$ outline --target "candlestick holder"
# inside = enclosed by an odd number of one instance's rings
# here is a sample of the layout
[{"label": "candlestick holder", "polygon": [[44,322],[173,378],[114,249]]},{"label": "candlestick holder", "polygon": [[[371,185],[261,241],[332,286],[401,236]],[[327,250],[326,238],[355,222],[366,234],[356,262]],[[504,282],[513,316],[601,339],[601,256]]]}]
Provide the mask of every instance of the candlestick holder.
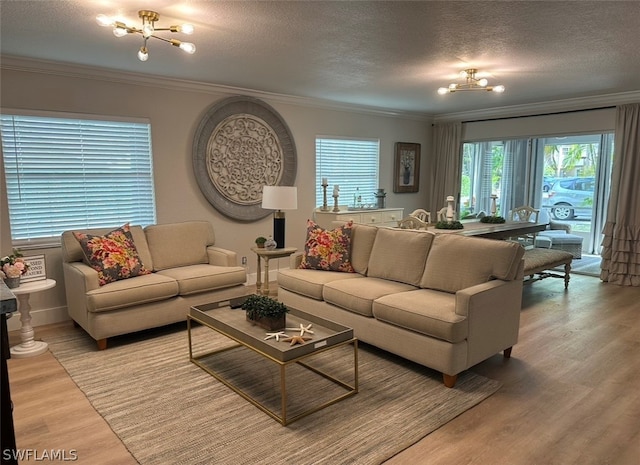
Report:
[{"label": "candlestick holder", "polygon": [[340,210],[338,206],[338,201],[339,195],[333,195],[334,202],[334,206],[332,211],[335,212],[339,212]]},{"label": "candlestick holder", "polygon": [[453,222],[454,218],[454,209],[453,205],[455,200],[453,196],[448,196],[446,200],[447,202],[446,218],[448,223],[449,223]]},{"label": "candlestick holder", "polygon": [[491,203],[490,212],[491,216],[496,216],[497,208],[497,196],[496,194],[492,194],[490,197],[491,199]]},{"label": "candlestick holder", "polygon": [[327,188],[328,186],[323,184],[322,186],[323,190],[323,204],[321,208],[321,211],[329,211],[329,209],[327,201]]}]

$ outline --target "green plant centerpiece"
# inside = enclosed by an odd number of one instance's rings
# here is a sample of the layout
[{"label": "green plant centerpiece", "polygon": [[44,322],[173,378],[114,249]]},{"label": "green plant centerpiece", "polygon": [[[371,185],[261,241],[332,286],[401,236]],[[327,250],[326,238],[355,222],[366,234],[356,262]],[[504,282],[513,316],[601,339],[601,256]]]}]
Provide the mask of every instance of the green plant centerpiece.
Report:
[{"label": "green plant centerpiece", "polygon": [[264,248],[264,245],[267,240],[265,237],[261,236],[260,236],[255,239],[256,246],[260,248]]},{"label": "green plant centerpiece", "polygon": [[255,294],[248,297],[240,307],[246,311],[246,319],[254,324],[262,327],[270,331],[282,329],[286,327],[286,313],[289,311],[286,305],[276,300],[269,297]]},{"label": "green plant centerpiece", "polygon": [[501,224],[506,222],[505,218],[501,216],[485,216],[480,219],[481,224],[482,223],[495,224]]},{"label": "green plant centerpiece", "polygon": [[450,222],[446,221],[440,221],[436,223],[435,228],[438,229],[448,229],[450,230],[463,229],[463,224],[459,221],[454,221]]}]

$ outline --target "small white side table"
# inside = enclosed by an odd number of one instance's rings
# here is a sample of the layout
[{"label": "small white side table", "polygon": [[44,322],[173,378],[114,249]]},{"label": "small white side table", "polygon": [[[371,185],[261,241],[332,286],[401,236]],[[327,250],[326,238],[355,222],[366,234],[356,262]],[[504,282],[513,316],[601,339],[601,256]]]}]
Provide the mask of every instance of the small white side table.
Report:
[{"label": "small white side table", "polygon": [[11,290],[18,300],[18,309],[21,315],[20,319],[22,324],[20,331],[21,339],[21,344],[11,347],[10,352],[12,358],[26,358],[42,354],[48,350],[48,343],[34,340],[34,331],[31,325],[31,314],[30,316],[31,307],[29,301],[30,294],[47,290],[55,287],[56,281],[52,279],[47,279],[20,284],[20,286]]}]

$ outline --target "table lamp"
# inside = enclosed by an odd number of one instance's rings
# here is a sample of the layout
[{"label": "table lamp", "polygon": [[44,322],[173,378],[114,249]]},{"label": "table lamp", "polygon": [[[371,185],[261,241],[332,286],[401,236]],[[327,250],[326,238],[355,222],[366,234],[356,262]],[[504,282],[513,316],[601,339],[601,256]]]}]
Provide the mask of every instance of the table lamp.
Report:
[{"label": "table lamp", "polygon": [[285,213],[281,210],[290,210],[297,209],[297,187],[291,186],[264,186],[262,197],[262,209],[274,209],[273,238],[277,244],[276,248],[285,248]]}]

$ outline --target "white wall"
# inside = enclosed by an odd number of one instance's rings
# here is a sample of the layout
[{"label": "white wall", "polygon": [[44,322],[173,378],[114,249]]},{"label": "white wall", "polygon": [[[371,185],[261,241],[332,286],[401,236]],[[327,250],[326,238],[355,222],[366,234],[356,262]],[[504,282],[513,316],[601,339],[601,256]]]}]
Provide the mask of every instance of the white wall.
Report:
[{"label": "white wall", "polygon": [[[255,236],[272,234],[272,220],[270,216],[253,223],[241,223],[225,217],[213,208],[199,190],[193,172],[191,155],[194,132],[207,109],[219,100],[243,93],[218,87],[190,84],[100,72],[84,68],[75,68],[46,63],[11,61],[9,66],[3,59],[0,78],[2,110],[24,109],[149,118],[151,122],[158,223],[163,223],[199,219],[211,221],[215,227],[217,245],[236,251],[239,257],[248,256],[250,272],[255,273],[255,258],[250,251]],[[296,181],[298,188],[298,210],[287,212],[287,245],[303,250],[305,235],[305,223],[315,209],[315,135],[349,136],[381,139],[380,188],[387,190],[387,206],[404,207],[406,212],[426,205],[429,182],[428,159],[431,148],[431,118],[418,115],[396,115],[355,108],[331,107],[324,103],[304,101],[288,97],[263,95],[246,91],[271,105],[289,125],[297,148],[298,166]],[[66,315],[60,251],[57,247],[37,251],[21,250],[27,255],[45,253],[47,274],[58,282],[56,289],[32,296],[34,326],[58,320]],[[398,141],[420,143],[422,147],[420,193],[393,194],[393,146]],[[0,228],[0,252],[4,255],[11,251],[5,188],[2,182]],[[10,320],[10,330],[19,328],[18,317]],[[288,261],[281,260],[280,266],[287,266]]]}]

